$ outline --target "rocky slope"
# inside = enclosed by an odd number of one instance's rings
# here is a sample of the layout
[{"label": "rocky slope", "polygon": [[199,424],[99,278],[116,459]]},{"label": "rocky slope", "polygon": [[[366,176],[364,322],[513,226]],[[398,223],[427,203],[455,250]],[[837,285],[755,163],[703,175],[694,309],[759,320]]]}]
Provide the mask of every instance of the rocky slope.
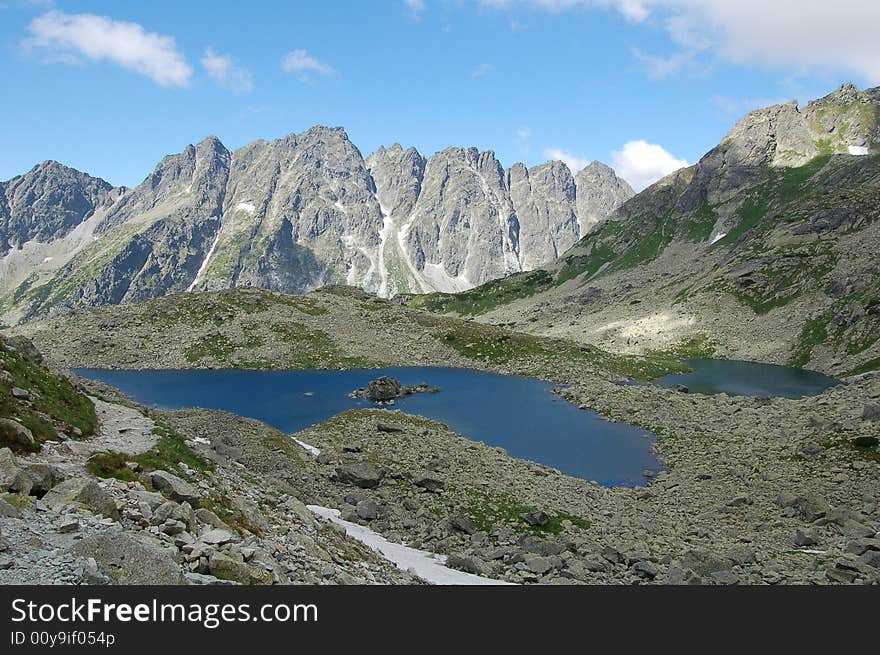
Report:
[{"label": "rocky slope", "polygon": [[527,169],[519,164],[505,171],[492,152],[452,147],[426,159],[413,149],[381,148],[365,160],[342,129],[318,127],[274,141],[258,141],[230,153],[214,136],[165,158],[144,182],[132,190],[118,189],[50,161],[0,187],[0,300],[5,321],[10,324],[77,307],[134,302],[172,292],[250,286],[295,294],[338,282],[357,286],[387,298],[399,292],[460,291],[507,274],[546,264],[570,247],[588,227],[632,194],[610,169],[596,164],[575,180],[561,161]]},{"label": "rocky slope", "polygon": [[626,202],[549,267],[496,281],[458,295],[438,294],[414,298],[413,304],[436,311],[478,316],[481,321],[510,324],[537,334],[569,337],[618,351],[645,352],[696,340],[723,356],[808,366],[840,375],[880,368],[880,272],[873,246],[880,234],[880,91],[846,86],[800,109],[793,103],[757,110],[739,121],[723,141],[694,166],[672,174]]},{"label": "rocky slope", "polygon": [[[96,406],[97,428],[92,437],[45,443],[39,453],[14,455],[0,448],[0,537],[0,582],[110,583],[418,583],[308,511],[306,504],[338,509],[343,520],[446,558],[447,566],[507,582],[531,584],[811,584],[880,582],[880,509],[875,492],[880,476],[877,442],[880,431],[880,376],[870,372],[815,397],[798,400],[691,395],[660,387],[619,385],[621,359],[563,342],[519,335],[500,328],[429,315],[349,289],[333,289],[298,298],[251,290],[175,295],[138,304],[91,309],[27,327],[47,349],[48,361],[107,366],[126,365],[136,350],[156,366],[331,366],[344,356],[372,354],[383,363],[471,365],[504,372],[528,373],[570,383],[563,396],[580,407],[653,430],[659,456],[667,468],[646,488],[604,488],[461,437],[440,424],[396,411],[362,410],[345,413],[291,436],[253,420],[206,410],[155,411],[133,404],[105,385],[81,382]],[[266,338],[256,325],[287,324],[300,339]],[[75,342],[76,333],[99,323],[104,326],[104,344]],[[314,347],[319,324],[333,331],[333,346]],[[145,566],[121,567],[133,557]]]}]

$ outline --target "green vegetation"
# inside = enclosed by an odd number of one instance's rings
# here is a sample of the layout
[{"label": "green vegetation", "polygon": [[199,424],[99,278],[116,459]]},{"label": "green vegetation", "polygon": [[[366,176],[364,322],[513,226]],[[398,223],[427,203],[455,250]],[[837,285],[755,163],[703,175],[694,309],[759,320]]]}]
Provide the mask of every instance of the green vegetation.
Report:
[{"label": "green vegetation", "polygon": [[824,343],[828,340],[825,316],[817,318],[813,319],[807,321],[802,330],[798,343],[795,347],[789,360],[790,365],[798,367],[802,367],[806,365],[812,357],[813,348]]},{"label": "green vegetation", "polygon": [[182,476],[186,476],[179,464],[184,464],[191,469],[201,472],[212,470],[212,464],[196,454],[186,445],[184,437],[166,425],[157,422],[154,432],[159,438],[156,444],[147,452],[137,455],[127,455],[110,451],[100,452],[90,457],[87,463],[87,468],[94,476],[131,481],[140,479],[139,474],[127,466],[127,462],[136,463],[141,471],[165,470]]},{"label": "green vegetation", "polygon": [[573,525],[583,530],[589,529],[590,523],[586,519],[563,512],[547,512],[550,518],[543,526],[532,526],[523,519],[522,515],[535,511],[534,507],[525,505],[505,496],[490,496],[481,492],[475,491],[470,493],[475,499],[466,510],[466,514],[471,518],[478,530],[488,532],[499,524],[507,525],[517,532],[530,532],[536,534],[558,534],[562,531],[564,522],[568,521]]},{"label": "green vegetation", "polygon": [[[85,395],[77,391],[69,381],[53,374],[36,363],[29,351],[32,346],[20,340],[14,350],[0,339],[0,370],[6,374],[0,378],[0,417],[14,419],[31,430],[38,443],[57,439],[57,433],[61,431],[73,436],[75,427],[85,436],[93,434],[98,424],[93,404]],[[13,398],[12,387],[18,387],[29,391],[31,397],[27,400]],[[8,442],[9,435],[0,434],[0,443]]]},{"label": "green vegetation", "polygon": [[844,373],[841,377],[847,377],[857,375],[868,372],[880,370],[880,356],[867,361],[856,367]]},{"label": "green vegetation", "polygon": [[557,274],[556,283],[561,284],[580,275],[585,275],[585,279],[590,279],[604,266],[614,260],[616,256],[613,249],[603,244],[596,244],[588,255],[572,255],[564,259],[564,264]]},{"label": "green vegetation", "polygon": [[215,333],[200,338],[199,340],[185,348],[184,353],[186,360],[191,363],[197,363],[205,359],[210,358],[216,361],[225,361],[235,350],[235,346],[226,335]]},{"label": "green vegetation", "polygon": [[714,356],[716,352],[716,348],[709,336],[704,334],[700,334],[685,340],[675,345],[665,349],[649,351],[652,355],[659,357],[667,357],[685,359],[692,359],[709,358]]},{"label": "green vegetation", "polygon": [[433,293],[414,297],[409,305],[415,308],[420,308],[439,313],[455,313],[461,315],[478,315],[515,300],[532,296],[551,287],[554,280],[551,274],[543,270],[517,273],[506,278],[490,282],[471,290],[456,294]]},{"label": "green vegetation", "polygon": [[279,362],[279,368],[294,368],[298,369],[321,368],[370,368],[375,366],[374,362],[365,358],[343,356],[330,336],[324,331],[310,328],[304,324],[293,322],[273,323],[270,328],[282,341],[290,346],[286,352],[283,361]]},{"label": "green vegetation", "polygon": [[643,381],[648,381],[670,373],[685,372],[689,370],[679,357],[665,353],[654,353],[642,356],[614,354],[593,346],[588,346],[564,339],[555,339],[508,331],[499,327],[473,322],[447,322],[426,314],[417,315],[413,318],[424,327],[433,328],[432,334],[437,340],[469,359],[490,364],[505,364],[526,367],[539,366],[549,377],[568,366],[596,367],[622,377]]}]

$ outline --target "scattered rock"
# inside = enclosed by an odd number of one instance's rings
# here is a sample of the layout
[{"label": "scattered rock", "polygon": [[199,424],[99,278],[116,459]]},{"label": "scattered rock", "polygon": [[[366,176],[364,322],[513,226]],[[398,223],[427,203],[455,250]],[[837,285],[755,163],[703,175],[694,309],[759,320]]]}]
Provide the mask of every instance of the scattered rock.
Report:
[{"label": "scattered rock", "polygon": [[70,550],[73,554],[84,557],[93,557],[100,572],[108,577],[112,583],[126,585],[174,585],[181,584],[183,580],[178,564],[167,550],[136,534],[115,530],[90,535],[82,539]]},{"label": "scattered rock", "polygon": [[178,502],[187,502],[194,508],[198,508],[200,503],[200,495],[196,489],[189,483],[166,471],[161,470],[157,470],[150,473],[150,480],[154,488],[166,496]]},{"label": "scattered rock", "polygon": [[440,479],[427,476],[421,476],[416,478],[412,481],[415,486],[426,490],[433,493],[437,493],[443,490],[445,486],[445,482]]},{"label": "scattered rock", "polygon": [[343,464],[336,468],[337,479],[341,482],[347,484],[352,484],[361,488],[374,488],[378,486],[385,475],[385,470],[378,467],[367,461],[357,461]]},{"label": "scattered rock", "polygon": [[376,426],[377,431],[385,433],[401,433],[405,431],[404,428],[394,424],[379,422]]},{"label": "scattered rock", "polygon": [[13,397],[20,400],[29,400],[31,397],[31,393],[29,390],[17,387],[12,387],[11,392]]},{"label": "scattered rock", "polygon": [[536,527],[542,527],[546,525],[551,518],[549,514],[542,510],[538,509],[520,515],[521,519],[531,526]]},{"label": "scattered rock", "polygon": [[74,478],[60,483],[48,491],[42,499],[46,506],[55,511],[59,511],[66,505],[79,505],[85,507],[93,512],[118,521],[120,517],[114,498],[102,488],[93,480],[85,478]]},{"label": "scattered rock", "polygon": [[[13,419],[5,418],[0,418],[0,433],[4,433],[10,435],[13,442],[27,448],[33,447],[36,443],[33,433],[29,429]],[[12,390],[14,395],[15,389]]]}]

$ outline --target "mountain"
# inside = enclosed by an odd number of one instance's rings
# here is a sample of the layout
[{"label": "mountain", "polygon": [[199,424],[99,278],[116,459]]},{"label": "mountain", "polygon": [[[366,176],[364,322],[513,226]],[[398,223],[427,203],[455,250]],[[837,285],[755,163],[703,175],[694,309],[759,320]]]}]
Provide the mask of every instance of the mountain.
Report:
[{"label": "mountain", "polygon": [[380,148],[365,160],[342,128],[317,127],[273,141],[258,141],[230,153],[215,136],[164,158],[149,177],[134,189],[119,188],[51,161],[39,165],[27,174],[0,185],[0,245],[0,301],[5,322],[18,322],[77,307],[134,302],[179,291],[249,286],[296,294],[331,284],[350,284],[387,298],[399,293],[465,290],[499,277],[548,264],[570,247],[597,221],[633,193],[609,168],[596,162],[575,178],[562,162],[551,162],[528,169],[519,163],[505,170],[491,151],[450,147],[426,159],[413,148]]},{"label": "mountain", "polygon": [[880,368],[880,260],[876,255],[880,223],[880,88],[861,91],[848,84],[802,108],[795,102],[753,111],[738,122],[720,143],[693,166],[675,172],[624,203],[549,266],[496,281],[457,295],[438,294],[416,297],[412,303],[435,311],[478,316],[482,321],[517,325],[536,334],[571,337],[620,351],[639,352],[672,349],[807,366],[842,375]]}]

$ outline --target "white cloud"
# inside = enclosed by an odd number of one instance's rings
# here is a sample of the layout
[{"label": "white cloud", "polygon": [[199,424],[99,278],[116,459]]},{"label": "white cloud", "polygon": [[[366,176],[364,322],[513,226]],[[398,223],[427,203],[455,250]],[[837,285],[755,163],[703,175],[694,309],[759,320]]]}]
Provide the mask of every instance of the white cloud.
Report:
[{"label": "white cloud", "polygon": [[710,102],[721,116],[738,118],[753,110],[779,104],[783,104],[791,100],[781,97],[738,98],[731,96],[718,94],[711,97]]},{"label": "white cloud", "polygon": [[687,50],[709,52],[735,64],[754,64],[799,73],[815,72],[852,75],[869,85],[880,84],[880,42],[876,27],[880,22],[880,2],[859,0],[751,0],[478,0],[482,6],[504,9],[523,7],[555,13],[577,9],[615,9],[630,21],[643,22],[653,15],[666,30],[673,41]]},{"label": "white cloud", "polygon": [[566,164],[570,171],[574,175],[591,163],[590,159],[584,158],[573,154],[567,151],[557,148],[551,148],[544,151],[544,156],[550,160],[561,161]]},{"label": "white cloud", "polygon": [[426,10],[426,3],[422,0],[403,0],[404,4],[413,14],[417,15]]},{"label": "white cloud", "polygon": [[517,141],[522,142],[528,141],[531,135],[530,129],[526,127],[516,129],[516,137]]},{"label": "white cloud", "polygon": [[222,86],[235,93],[250,92],[253,88],[252,75],[250,71],[237,65],[234,59],[229,55],[222,55],[215,53],[211,47],[205,49],[201,62],[207,73]]},{"label": "white cloud", "polygon": [[620,151],[612,151],[611,156],[612,166],[618,175],[629,182],[636,191],[640,191],[670,173],[689,165],[687,161],[677,158],[659,145],[649,143],[643,140],[634,140],[624,144]]},{"label": "white cloud", "polygon": [[494,71],[494,65],[487,63],[483,63],[472,70],[470,75],[474,79],[484,76]]},{"label": "white cloud", "polygon": [[71,61],[71,57],[82,57],[98,61],[108,61],[146,76],[164,86],[186,87],[192,74],[192,69],[178,50],[173,37],[148,32],[137,23],[114,20],[108,17],[89,14],[68,14],[58,11],[52,11],[34,19],[29,26],[30,38],[24,43],[29,48],[37,47],[49,50],[51,54]]},{"label": "white cloud", "polygon": [[639,22],[645,19],[649,14],[646,3],[641,0],[479,0],[480,5],[496,9],[509,9],[521,7],[544,10],[554,13],[560,13],[567,10],[596,8],[605,9],[615,9],[630,21]]},{"label": "white cloud", "polygon": [[296,73],[302,79],[306,79],[306,73],[312,72],[322,75],[331,75],[335,73],[335,70],[312,56],[305,49],[297,49],[290,52],[283,58],[281,66],[284,71],[290,73]]},{"label": "white cloud", "polygon": [[822,0],[738,0],[734,2],[723,0],[650,0],[659,6],[667,6],[687,19],[693,29],[706,34],[722,57],[735,63],[751,63],[797,70],[843,71],[860,76],[865,81],[872,84],[880,82],[880,41],[875,27],[880,23],[880,3],[861,0],[837,0],[832,3]]},{"label": "white cloud", "polygon": [[691,51],[683,51],[664,57],[665,56],[652,55],[641,52],[638,48],[634,48],[632,52],[635,57],[644,64],[647,75],[653,79],[662,79],[677,74],[683,70],[693,65],[696,54]]}]

